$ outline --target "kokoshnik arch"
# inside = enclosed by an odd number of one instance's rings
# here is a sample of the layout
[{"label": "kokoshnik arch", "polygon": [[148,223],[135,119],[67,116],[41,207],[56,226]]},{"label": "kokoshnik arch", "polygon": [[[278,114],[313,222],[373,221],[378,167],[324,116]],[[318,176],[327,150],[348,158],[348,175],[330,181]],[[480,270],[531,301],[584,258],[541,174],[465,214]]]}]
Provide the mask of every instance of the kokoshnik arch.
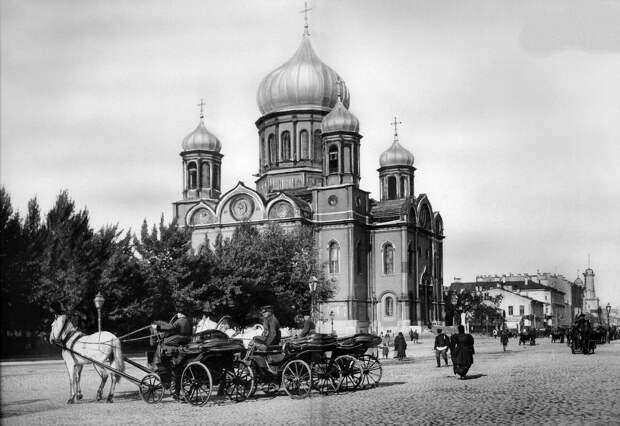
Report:
[{"label": "kokoshnik arch", "polygon": [[434,210],[426,194],[416,194],[414,182],[414,156],[399,143],[396,117],[393,142],[379,157],[380,196],[378,201],[369,197],[369,193],[360,188],[360,143],[359,121],[349,110],[350,94],[346,84],[334,70],[320,60],[312,47],[307,25],[299,47],[289,60],[266,76],[258,87],[257,102],[261,115],[255,123],[258,129],[259,165],[255,190],[241,182],[223,194],[221,189],[222,143],[205,126],[201,107],[200,123],[182,142],[183,185],[182,200],[173,203],[174,216],[179,224],[192,228],[192,246],[197,249],[207,238],[213,243],[219,233],[228,238],[240,223],[247,222],[259,228],[276,221],[285,228],[314,225],[320,265],[324,265],[326,276],[336,282],[337,291],[333,299],[320,303],[322,315],[334,311],[334,329],[339,333],[398,331],[444,321],[443,284],[443,250],[444,228],[441,215]]}]

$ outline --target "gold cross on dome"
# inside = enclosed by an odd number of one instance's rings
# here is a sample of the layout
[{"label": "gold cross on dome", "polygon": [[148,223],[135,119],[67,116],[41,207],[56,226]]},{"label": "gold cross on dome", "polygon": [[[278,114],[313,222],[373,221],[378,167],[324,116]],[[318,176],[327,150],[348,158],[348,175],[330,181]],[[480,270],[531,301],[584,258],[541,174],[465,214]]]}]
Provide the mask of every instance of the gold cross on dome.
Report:
[{"label": "gold cross on dome", "polygon": [[310,35],[309,31],[308,22],[308,11],[312,10],[312,8],[308,8],[307,6],[307,2],[304,2],[304,10],[303,10],[298,13],[304,13],[304,19],[305,23],[304,28],[304,34],[306,35]]},{"label": "gold cross on dome", "polygon": [[196,105],[200,107],[200,119],[204,119],[204,108],[205,104],[204,99],[201,98],[200,103]]},{"label": "gold cross on dome", "polygon": [[394,139],[397,140],[398,138],[398,134],[397,127],[399,124],[403,124],[403,122],[402,121],[398,121],[397,116],[394,116],[394,121],[390,123],[390,124],[394,126]]}]

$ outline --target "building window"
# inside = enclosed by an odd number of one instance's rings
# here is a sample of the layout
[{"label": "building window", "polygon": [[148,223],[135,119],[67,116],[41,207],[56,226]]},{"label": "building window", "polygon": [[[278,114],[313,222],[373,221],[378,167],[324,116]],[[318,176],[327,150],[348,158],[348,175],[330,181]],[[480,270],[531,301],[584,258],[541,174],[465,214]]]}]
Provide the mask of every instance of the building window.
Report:
[{"label": "building window", "polygon": [[419,246],[417,250],[418,254],[418,257],[421,258],[422,256],[422,248],[420,247]]},{"label": "building window", "polygon": [[300,157],[302,160],[307,159],[309,159],[309,139],[307,130],[302,130],[300,133],[300,137],[301,153]]},{"label": "building window", "polygon": [[384,245],[383,256],[383,268],[384,274],[388,275],[394,273],[394,269],[393,265],[394,261],[394,249],[391,243],[387,243]]},{"label": "building window", "polygon": [[289,161],[291,158],[291,146],[290,135],[289,131],[284,131],[281,135],[281,144],[282,148],[281,159],[283,161]]},{"label": "building window", "polygon": [[220,169],[219,165],[215,164],[213,166],[213,180],[212,178],[213,184],[213,188],[217,190],[221,189],[220,188]]},{"label": "building window", "polygon": [[525,306],[524,305],[520,305],[519,308],[520,315],[524,315],[525,311],[524,307],[525,309]]},{"label": "building window", "polygon": [[387,180],[388,188],[388,199],[396,199],[397,197],[396,191],[397,187],[396,177],[392,176],[389,176]]},{"label": "building window", "polygon": [[350,146],[345,146],[343,149],[343,154],[344,160],[343,158],[344,173],[350,173],[351,171],[351,150]]},{"label": "building window", "polygon": [[314,133],[313,142],[313,158],[315,162],[321,162],[323,158],[322,149],[321,131],[317,129]]},{"label": "building window", "polygon": [[545,306],[545,313],[548,314],[549,310],[549,306]]},{"label": "building window", "polygon": [[269,153],[270,163],[275,164],[277,161],[277,148],[274,134],[270,134],[268,138]]},{"label": "building window", "polygon": [[363,255],[361,242],[358,242],[356,246],[356,253],[357,273],[362,275],[363,271],[363,261],[362,257]]},{"label": "building window", "polygon": [[407,181],[406,177],[401,177],[400,180],[400,192],[401,198],[403,198],[407,196]]},{"label": "building window", "polygon": [[508,306],[508,315],[512,315],[514,314],[513,310],[513,306]]},{"label": "building window", "polygon": [[339,246],[337,242],[331,242],[329,246],[329,273],[339,273]]},{"label": "building window", "polygon": [[196,164],[192,162],[188,165],[187,170],[188,176],[187,174],[188,184],[188,189],[196,189],[197,183],[197,168]]},{"label": "building window", "polygon": [[339,171],[338,156],[338,148],[336,145],[332,145],[329,149],[328,157],[329,161],[329,173],[336,173]]},{"label": "building window", "polygon": [[390,317],[394,316],[394,301],[393,297],[389,296],[388,295],[385,299],[385,304],[384,302],[385,307],[384,312],[386,317]]},{"label": "building window", "polygon": [[412,245],[413,244],[409,243],[408,250],[408,256],[407,260],[408,268],[408,273],[413,273],[413,250]]},{"label": "building window", "polygon": [[201,187],[204,188],[209,188],[210,186],[210,168],[209,163],[205,162],[204,161],[201,165]]}]

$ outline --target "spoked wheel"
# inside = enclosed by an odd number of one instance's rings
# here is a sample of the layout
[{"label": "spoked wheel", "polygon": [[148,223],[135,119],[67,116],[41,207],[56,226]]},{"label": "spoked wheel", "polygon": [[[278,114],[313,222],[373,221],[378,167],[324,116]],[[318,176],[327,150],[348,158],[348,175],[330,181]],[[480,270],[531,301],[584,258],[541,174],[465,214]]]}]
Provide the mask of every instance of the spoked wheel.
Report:
[{"label": "spoked wheel", "polygon": [[371,355],[363,355],[359,360],[361,365],[362,373],[362,379],[360,383],[359,387],[364,388],[373,387],[377,386],[381,379],[382,375],[382,368],[381,364],[377,358]]},{"label": "spoked wheel", "polygon": [[212,392],[212,383],[213,383],[211,374],[206,366],[199,362],[191,362],[184,368],[181,379],[181,386],[185,400],[193,405],[202,406],[209,400]]},{"label": "spoked wheel", "polygon": [[312,376],[310,367],[304,360],[292,360],[286,364],[282,373],[282,386],[286,392],[291,398],[300,399],[306,398],[310,393],[312,385]]},{"label": "spoked wheel", "polygon": [[347,391],[353,390],[359,387],[363,379],[363,372],[361,362],[352,356],[348,355],[340,355],[335,360],[336,364],[340,367],[341,373],[341,379],[340,390]]},{"label": "spoked wheel", "polygon": [[254,375],[251,367],[242,361],[234,361],[232,370],[226,370],[225,375],[225,383],[224,383],[226,395],[232,400],[239,402],[244,400],[254,393],[255,384]]},{"label": "spoked wheel", "polygon": [[155,374],[147,374],[141,381],[139,385],[139,391],[142,398],[146,402],[150,404],[157,403],[161,401],[164,395],[165,391],[163,387],[159,376]]},{"label": "spoked wheel", "polygon": [[312,387],[322,393],[336,392],[339,390],[342,379],[341,370],[337,362],[327,359],[323,359],[319,361],[311,364],[312,376]]}]

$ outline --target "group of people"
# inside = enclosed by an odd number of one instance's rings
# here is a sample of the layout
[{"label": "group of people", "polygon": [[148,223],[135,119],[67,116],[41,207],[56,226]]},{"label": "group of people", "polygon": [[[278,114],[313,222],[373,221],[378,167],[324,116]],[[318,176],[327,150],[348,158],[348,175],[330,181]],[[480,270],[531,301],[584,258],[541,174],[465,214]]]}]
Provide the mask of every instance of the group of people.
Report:
[{"label": "group of people", "polygon": [[454,374],[459,376],[460,380],[465,378],[473,362],[473,356],[475,353],[473,336],[469,333],[465,333],[465,329],[463,325],[458,325],[458,334],[453,334],[450,338],[444,333],[442,329],[437,329],[437,335],[435,339],[433,350],[435,351],[437,367],[441,367],[442,358],[447,368],[448,362],[447,352],[450,351]]}]

